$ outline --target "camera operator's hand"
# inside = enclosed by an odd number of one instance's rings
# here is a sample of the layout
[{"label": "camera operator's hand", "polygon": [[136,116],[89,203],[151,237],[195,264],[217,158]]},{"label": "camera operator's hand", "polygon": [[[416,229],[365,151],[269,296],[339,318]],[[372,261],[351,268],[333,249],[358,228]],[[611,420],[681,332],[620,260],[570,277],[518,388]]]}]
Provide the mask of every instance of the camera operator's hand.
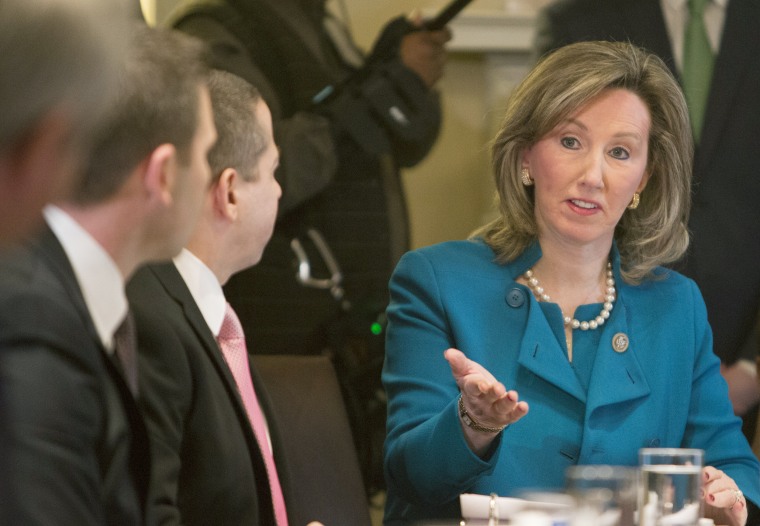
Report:
[{"label": "camera operator's hand", "polygon": [[[422,29],[408,33],[402,38],[399,50],[400,58],[404,65],[413,71],[421,78],[428,88],[432,88],[442,76],[446,59],[445,45],[451,38],[451,32],[447,27],[441,30],[431,31]],[[422,26],[422,20],[418,15],[410,22],[417,27]]]}]

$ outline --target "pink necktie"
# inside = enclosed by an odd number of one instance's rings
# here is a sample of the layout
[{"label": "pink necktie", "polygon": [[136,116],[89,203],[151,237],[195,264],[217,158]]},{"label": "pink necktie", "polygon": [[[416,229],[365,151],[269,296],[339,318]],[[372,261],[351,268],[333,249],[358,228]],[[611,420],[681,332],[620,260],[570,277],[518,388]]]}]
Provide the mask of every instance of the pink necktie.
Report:
[{"label": "pink necktie", "polygon": [[276,469],[272,450],[267,437],[267,425],[253,386],[250,373],[247,350],[242,326],[232,307],[227,303],[225,315],[217,340],[223,353],[224,358],[232,373],[245,407],[265,463],[271,491],[277,526],[288,526],[286,509],[282,491]]}]

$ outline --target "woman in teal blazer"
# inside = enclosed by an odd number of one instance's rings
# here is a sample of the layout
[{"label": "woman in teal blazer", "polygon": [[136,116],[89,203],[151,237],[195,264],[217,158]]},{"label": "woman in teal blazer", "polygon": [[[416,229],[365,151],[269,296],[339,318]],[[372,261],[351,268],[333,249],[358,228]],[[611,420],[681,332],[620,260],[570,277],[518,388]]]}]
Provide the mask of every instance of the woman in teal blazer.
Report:
[{"label": "woman in teal blazer", "polygon": [[384,381],[389,404],[385,467],[388,490],[385,524],[404,524],[425,519],[459,517],[458,498],[461,493],[512,495],[526,489],[562,489],[566,467],[578,464],[637,465],[640,447],[687,447],[705,449],[705,513],[719,524],[743,525],[760,500],[760,469],[733,414],[712,342],[702,295],[692,281],[659,265],[676,261],[687,249],[691,143],[687,113],[679,88],[660,60],[629,44],[583,43],[563,48],[541,62],[511,95],[504,124],[494,143],[494,173],[500,200],[500,216],[470,240],[445,243],[405,254],[391,279]]}]

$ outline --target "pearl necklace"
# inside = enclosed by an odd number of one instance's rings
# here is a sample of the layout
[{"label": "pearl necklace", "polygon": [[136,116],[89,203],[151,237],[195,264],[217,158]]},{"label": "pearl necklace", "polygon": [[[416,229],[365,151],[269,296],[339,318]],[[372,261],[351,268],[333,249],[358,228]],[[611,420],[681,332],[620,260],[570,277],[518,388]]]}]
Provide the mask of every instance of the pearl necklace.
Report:
[{"label": "pearl necklace", "polygon": [[[588,321],[580,321],[563,314],[564,324],[571,327],[573,329],[592,330],[604,324],[605,320],[608,319],[613,308],[616,295],[615,281],[611,267],[611,263],[607,262],[604,303],[602,309],[597,317]],[[552,300],[549,295],[545,293],[538,280],[534,275],[532,269],[528,269],[524,274],[529,286],[535,295],[538,301],[549,302]]]}]

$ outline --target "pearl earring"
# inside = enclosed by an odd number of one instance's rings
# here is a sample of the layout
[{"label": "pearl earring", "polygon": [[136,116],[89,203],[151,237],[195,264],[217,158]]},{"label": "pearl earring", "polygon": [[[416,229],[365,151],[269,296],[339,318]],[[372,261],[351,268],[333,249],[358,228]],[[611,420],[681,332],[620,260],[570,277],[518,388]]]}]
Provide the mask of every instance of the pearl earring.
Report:
[{"label": "pearl earring", "polygon": [[632,201],[631,202],[627,207],[627,208],[632,210],[636,209],[639,205],[640,201],[640,194],[637,192],[635,192],[632,197]]},{"label": "pearl earring", "polygon": [[522,184],[527,187],[533,185],[535,181],[531,178],[529,170],[527,168],[523,168],[521,171],[521,176]]}]

